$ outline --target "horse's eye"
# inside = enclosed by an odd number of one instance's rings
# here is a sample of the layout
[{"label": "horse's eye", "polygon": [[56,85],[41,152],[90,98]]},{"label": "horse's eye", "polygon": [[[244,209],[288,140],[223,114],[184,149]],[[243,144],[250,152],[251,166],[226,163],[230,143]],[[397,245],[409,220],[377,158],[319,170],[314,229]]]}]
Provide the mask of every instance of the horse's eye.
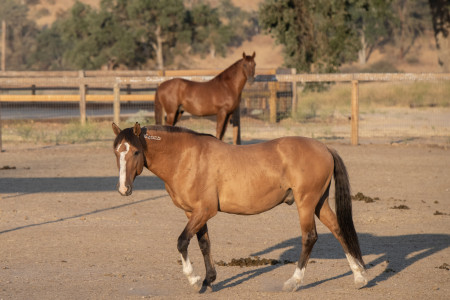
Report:
[{"label": "horse's eye", "polygon": [[141,152],[137,151],[133,154],[136,156],[140,154],[139,153]]}]

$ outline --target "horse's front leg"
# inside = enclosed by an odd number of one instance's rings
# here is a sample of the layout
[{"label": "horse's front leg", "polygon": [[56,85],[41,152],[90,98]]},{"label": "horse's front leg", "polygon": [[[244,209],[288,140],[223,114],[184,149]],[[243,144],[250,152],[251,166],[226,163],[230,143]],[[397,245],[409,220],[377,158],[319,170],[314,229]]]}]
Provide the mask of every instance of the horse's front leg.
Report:
[{"label": "horse's front leg", "polygon": [[195,234],[206,224],[207,218],[200,214],[186,213],[189,219],[188,223],[178,239],[177,248],[181,255],[182,264],[183,268],[183,273],[187,276],[188,280],[191,285],[196,291],[200,291],[202,287],[201,277],[194,274],[194,271],[192,265],[188,256],[188,248],[190,241]]},{"label": "horse's front leg", "polygon": [[215,281],[216,277],[216,271],[214,267],[214,263],[211,256],[210,243],[208,232],[207,223],[197,233],[197,237],[200,249],[203,255],[206,271],[205,280],[204,278],[202,289],[206,291],[207,288],[211,288],[211,283]]}]

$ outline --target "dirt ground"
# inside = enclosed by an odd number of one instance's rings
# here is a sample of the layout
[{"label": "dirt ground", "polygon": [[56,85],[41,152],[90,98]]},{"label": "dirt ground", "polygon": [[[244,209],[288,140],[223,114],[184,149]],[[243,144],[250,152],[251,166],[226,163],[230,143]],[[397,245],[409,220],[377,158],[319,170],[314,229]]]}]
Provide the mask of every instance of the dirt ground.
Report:
[{"label": "dirt ground", "polygon": [[[175,242],[186,224],[185,214],[173,205],[164,188],[163,182],[146,170],[136,181],[134,193],[129,197],[121,197],[115,189],[118,173],[112,149],[112,136],[104,141],[69,145],[4,144],[0,159],[0,299],[134,299],[149,298],[172,299],[176,298],[193,299],[340,299],[448,299],[450,290],[450,149],[416,145],[372,145],[352,146],[341,144],[329,144],[339,151],[347,166],[354,194],[363,193],[366,201],[353,201],[354,219],[368,271],[369,285],[357,290],[342,249],[326,228],[317,220],[319,239],[314,248],[306,273],[303,287],[295,293],[281,292],[283,282],[293,274],[295,266],[287,261],[296,261],[300,253],[300,230],[295,206],[281,205],[268,212],[254,216],[239,216],[220,213],[208,222],[212,244],[212,253],[215,261],[228,263],[235,259],[253,257],[280,260],[279,264],[245,267],[216,265],[218,276],[211,293],[199,295],[192,290],[182,271]],[[190,245],[189,254],[197,274],[204,276],[203,260],[195,239]]]}]

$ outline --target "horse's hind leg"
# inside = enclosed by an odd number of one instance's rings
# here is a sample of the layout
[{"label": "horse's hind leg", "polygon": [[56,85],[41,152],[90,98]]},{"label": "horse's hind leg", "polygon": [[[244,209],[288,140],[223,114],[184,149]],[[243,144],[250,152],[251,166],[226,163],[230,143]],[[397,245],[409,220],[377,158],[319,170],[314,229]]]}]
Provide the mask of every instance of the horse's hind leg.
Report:
[{"label": "horse's hind leg", "polygon": [[207,223],[197,233],[197,237],[200,249],[203,255],[205,265],[206,269],[206,273],[205,278],[202,285],[203,285],[202,289],[210,287],[212,282],[216,279],[216,271],[214,267],[214,263],[211,256],[210,249],[210,242],[208,232]]},{"label": "horse's hind leg", "polygon": [[[288,291],[296,291],[300,286],[303,281],[305,270],[313,247],[318,238],[316,228],[314,217],[314,207],[310,207],[311,205],[307,204],[307,200],[305,198],[301,203],[297,202],[298,211],[299,211],[300,222],[302,233],[302,249],[300,257],[295,271],[292,277],[284,283],[283,290]],[[306,205],[301,204],[305,203]]]},{"label": "horse's hind leg", "polygon": [[337,219],[336,215],[330,207],[328,201],[327,197],[322,203],[323,203],[320,209],[316,209],[316,214],[322,223],[329,229],[339,242],[343,248],[351,269],[354,275],[354,281],[357,287],[362,287],[367,284],[366,273],[364,268],[356,258],[349,254],[348,247],[343,238],[341,234],[340,228]]}]

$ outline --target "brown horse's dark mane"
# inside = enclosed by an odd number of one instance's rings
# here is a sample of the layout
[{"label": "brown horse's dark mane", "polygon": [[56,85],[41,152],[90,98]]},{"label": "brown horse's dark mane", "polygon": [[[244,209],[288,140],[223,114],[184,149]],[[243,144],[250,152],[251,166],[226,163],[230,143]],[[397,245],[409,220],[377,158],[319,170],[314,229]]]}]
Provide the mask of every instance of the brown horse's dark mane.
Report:
[{"label": "brown horse's dark mane", "polygon": [[198,136],[210,136],[215,138],[213,135],[202,133],[197,132],[187,128],[175,126],[152,125],[151,125],[148,126],[143,127],[143,129],[147,130],[160,131],[172,133],[185,133],[192,134]]},{"label": "brown horse's dark mane", "polygon": [[[146,134],[147,130],[150,130],[158,132],[181,133],[185,133],[194,135],[199,136],[210,136],[214,138],[214,136],[209,134],[201,133],[182,127],[171,126],[155,125],[151,125],[142,127],[142,132],[140,137]],[[116,148],[121,140],[125,140],[132,145],[136,147],[138,146],[138,140],[133,132],[133,128],[127,128],[122,130],[116,138],[114,142],[114,148]]]}]

